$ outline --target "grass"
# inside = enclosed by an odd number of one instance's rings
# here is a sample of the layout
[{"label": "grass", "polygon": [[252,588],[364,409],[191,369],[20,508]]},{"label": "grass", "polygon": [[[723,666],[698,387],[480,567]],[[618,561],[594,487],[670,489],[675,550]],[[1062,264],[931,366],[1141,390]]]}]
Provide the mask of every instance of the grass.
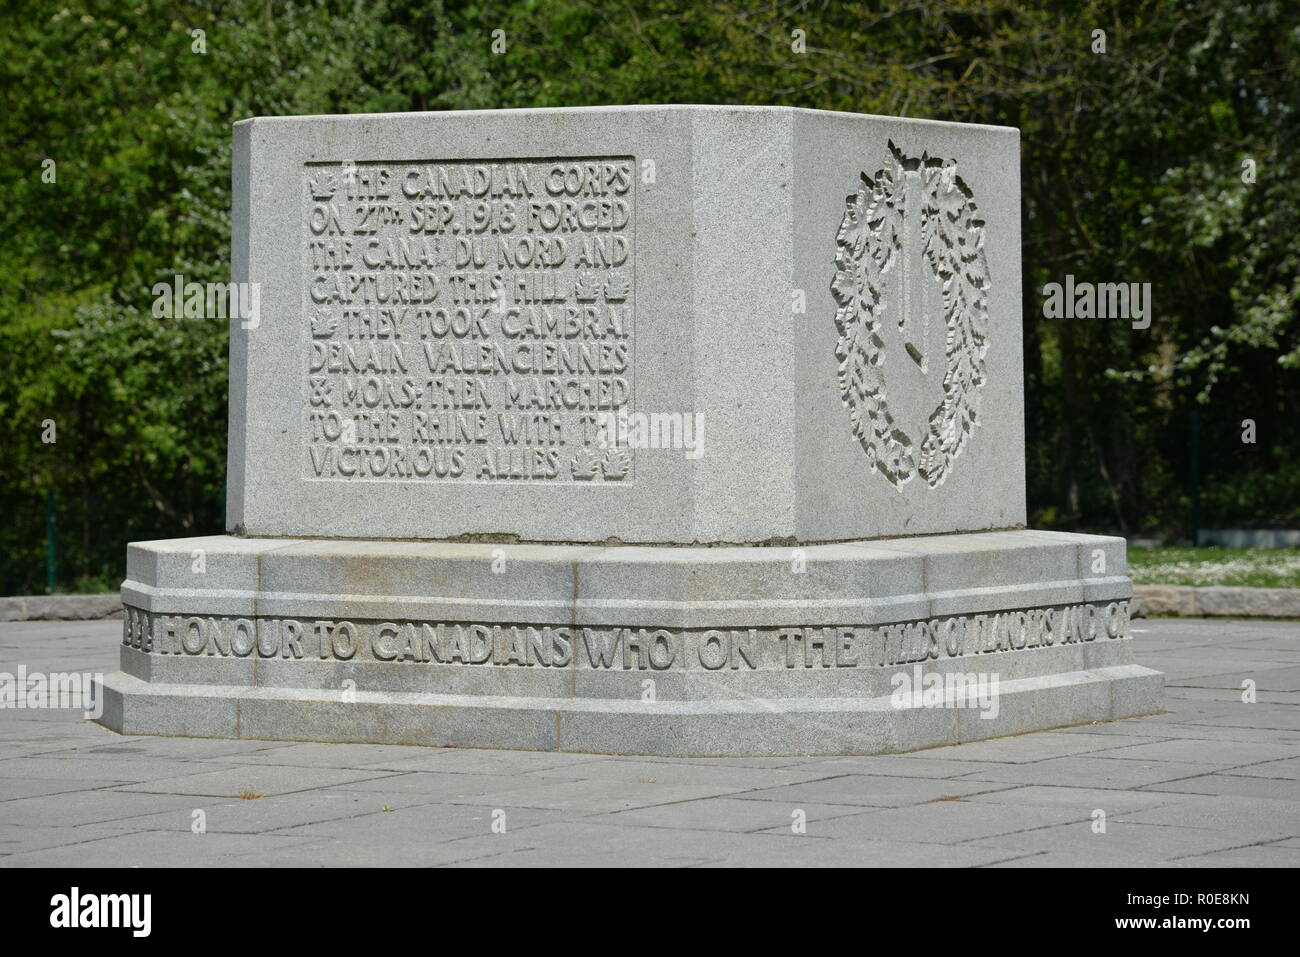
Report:
[{"label": "grass", "polygon": [[1300,548],[1259,549],[1208,547],[1129,547],[1128,552],[1129,574],[1135,584],[1149,585],[1160,584],[1202,586],[1211,585],[1300,588]]}]

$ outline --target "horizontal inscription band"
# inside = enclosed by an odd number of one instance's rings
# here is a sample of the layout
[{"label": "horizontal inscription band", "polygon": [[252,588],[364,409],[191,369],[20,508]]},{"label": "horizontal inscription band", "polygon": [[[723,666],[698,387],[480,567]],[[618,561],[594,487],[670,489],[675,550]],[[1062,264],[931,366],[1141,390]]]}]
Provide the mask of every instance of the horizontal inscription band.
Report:
[{"label": "horizontal inscription band", "polygon": [[146,653],[196,657],[301,659],[406,663],[661,671],[887,667],[936,660],[1128,637],[1129,611],[1127,600],[1100,604],[1086,603],[930,618],[882,625],[856,626],[667,629],[647,627],[600,627],[456,622],[348,620],[156,614],[126,607],[123,643]]}]

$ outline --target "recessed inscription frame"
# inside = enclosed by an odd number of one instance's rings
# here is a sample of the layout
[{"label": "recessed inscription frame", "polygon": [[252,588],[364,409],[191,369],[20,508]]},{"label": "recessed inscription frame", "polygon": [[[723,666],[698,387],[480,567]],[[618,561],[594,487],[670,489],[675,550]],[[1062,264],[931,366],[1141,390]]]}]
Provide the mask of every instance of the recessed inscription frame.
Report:
[{"label": "recessed inscription frame", "polygon": [[306,392],[303,465],[309,481],[538,481],[546,483],[633,483],[636,450],[603,427],[614,417],[635,409],[635,157],[627,156],[309,163],[303,168]]}]

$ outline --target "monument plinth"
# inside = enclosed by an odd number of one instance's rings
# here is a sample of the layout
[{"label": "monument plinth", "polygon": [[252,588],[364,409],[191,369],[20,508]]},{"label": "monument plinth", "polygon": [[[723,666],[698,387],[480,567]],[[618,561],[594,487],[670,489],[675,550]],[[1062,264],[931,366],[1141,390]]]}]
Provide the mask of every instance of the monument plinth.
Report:
[{"label": "monument plinth", "polygon": [[895,751],[1159,711],[1163,677],[1131,662],[1123,539],[1025,530],[1017,130],[782,108],[642,107],[254,119],[235,125],[233,279],[258,290],[256,314],[232,318],[228,535],[130,545],[121,672],[106,679],[105,723],[119,732],[663,754],[803,754]]}]

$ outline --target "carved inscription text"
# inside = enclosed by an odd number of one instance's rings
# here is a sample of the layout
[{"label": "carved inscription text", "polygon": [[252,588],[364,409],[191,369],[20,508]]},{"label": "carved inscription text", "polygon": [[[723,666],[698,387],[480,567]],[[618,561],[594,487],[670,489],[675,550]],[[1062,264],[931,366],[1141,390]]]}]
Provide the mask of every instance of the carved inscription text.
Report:
[{"label": "carved inscription text", "polygon": [[302,466],[311,480],[630,482],[633,456],[627,447],[604,448],[597,435],[601,417],[627,409],[632,399],[634,304],[634,160],[618,157],[587,159],[384,162],[307,164],[302,173],[305,272]]},{"label": "carved inscription text", "polygon": [[951,616],[875,626],[781,627],[730,629],[674,629],[503,624],[433,621],[252,618],[155,614],[127,607],[123,643],[153,654],[250,658],[363,660],[428,665],[438,664],[561,667],[603,670],[766,670],[887,667],[933,660],[1064,645],[1129,636],[1128,602],[1123,601]]}]

